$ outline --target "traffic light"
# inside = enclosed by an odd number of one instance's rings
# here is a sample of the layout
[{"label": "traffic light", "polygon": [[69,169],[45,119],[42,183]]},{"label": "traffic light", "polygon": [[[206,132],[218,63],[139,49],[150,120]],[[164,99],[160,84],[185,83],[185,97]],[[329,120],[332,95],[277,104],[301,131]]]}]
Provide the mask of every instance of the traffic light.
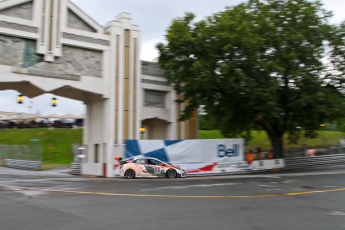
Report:
[{"label": "traffic light", "polygon": [[19,96],[18,94],[17,101],[20,105],[21,104],[23,103],[24,98],[22,94],[20,94]]},{"label": "traffic light", "polygon": [[58,102],[57,100],[58,99],[54,97],[54,99],[53,97],[51,102],[53,107],[56,107]]},{"label": "traffic light", "polygon": [[145,132],[145,127],[143,126],[141,126],[140,129],[139,129],[141,134],[144,134]]}]

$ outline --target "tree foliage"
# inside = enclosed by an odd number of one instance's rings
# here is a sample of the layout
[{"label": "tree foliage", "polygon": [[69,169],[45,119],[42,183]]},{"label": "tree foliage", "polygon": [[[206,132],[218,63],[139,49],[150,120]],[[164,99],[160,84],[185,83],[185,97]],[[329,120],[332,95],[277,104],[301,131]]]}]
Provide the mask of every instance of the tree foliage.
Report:
[{"label": "tree foliage", "polygon": [[165,70],[165,76],[174,86],[181,98],[177,103],[189,102],[180,119],[187,119],[193,110],[203,104],[207,112],[214,120],[224,136],[231,137],[248,134],[251,129],[259,127],[267,132],[277,157],[282,157],[283,136],[286,132],[292,141],[297,140],[301,132],[295,127],[301,127],[307,137],[315,137],[320,124],[329,121],[333,121],[344,116],[344,79],[343,72],[345,68],[344,43],[345,25],[331,25],[328,20],[333,15],[324,9],[320,1],[296,0],[249,0],[248,2],[232,7],[199,21],[195,21],[195,15],[187,12],[184,17],[174,19],[166,34],[167,42],[158,44],[160,66]]},{"label": "tree foliage", "polygon": [[208,115],[199,115],[199,130],[215,130],[216,128],[216,127],[212,118]]}]

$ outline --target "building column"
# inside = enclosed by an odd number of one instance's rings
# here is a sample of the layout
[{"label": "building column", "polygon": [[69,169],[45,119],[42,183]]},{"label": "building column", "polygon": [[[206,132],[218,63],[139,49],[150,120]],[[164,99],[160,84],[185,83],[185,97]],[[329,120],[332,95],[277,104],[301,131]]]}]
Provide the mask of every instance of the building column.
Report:
[{"label": "building column", "polygon": [[111,79],[113,77],[114,92],[110,93],[114,99],[112,103],[114,112],[114,128],[115,132],[114,136],[113,157],[124,157],[124,146],[125,140],[137,138],[139,135],[139,128],[138,123],[140,111],[137,92],[140,73],[139,69],[139,39],[140,31],[138,27],[132,24],[131,15],[126,13],[122,13],[113,21],[106,26],[106,31],[111,35],[111,64],[113,67]]}]

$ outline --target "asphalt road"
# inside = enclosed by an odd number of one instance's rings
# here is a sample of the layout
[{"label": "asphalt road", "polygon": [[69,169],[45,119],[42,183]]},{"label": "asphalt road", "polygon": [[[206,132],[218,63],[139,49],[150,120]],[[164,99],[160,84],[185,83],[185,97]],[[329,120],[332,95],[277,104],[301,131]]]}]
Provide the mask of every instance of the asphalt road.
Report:
[{"label": "asphalt road", "polygon": [[195,177],[172,179],[140,179],[130,180],[119,178],[90,178],[74,176],[59,172],[34,172],[0,168],[0,230],[30,230],[85,230],[124,229],[128,230],[145,229],[155,229],[168,230],[173,229],[252,230],[292,230],[345,230],[345,166],[332,167],[298,171],[291,171],[283,173],[229,176],[205,177]]}]

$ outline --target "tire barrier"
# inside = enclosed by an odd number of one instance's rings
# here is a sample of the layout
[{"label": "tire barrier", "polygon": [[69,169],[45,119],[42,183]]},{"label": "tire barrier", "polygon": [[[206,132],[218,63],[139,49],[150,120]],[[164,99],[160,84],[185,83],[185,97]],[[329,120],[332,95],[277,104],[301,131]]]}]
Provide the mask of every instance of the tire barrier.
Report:
[{"label": "tire barrier", "polygon": [[334,154],[330,155],[326,155],[309,157],[307,157],[285,158],[285,169],[294,169],[310,167],[314,166],[333,165],[345,164],[345,154]]},{"label": "tire barrier", "polygon": [[41,162],[39,161],[32,161],[22,160],[8,159],[4,159],[4,161],[3,163],[5,167],[15,168],[18,169],[35,170],[41,170]]}]

